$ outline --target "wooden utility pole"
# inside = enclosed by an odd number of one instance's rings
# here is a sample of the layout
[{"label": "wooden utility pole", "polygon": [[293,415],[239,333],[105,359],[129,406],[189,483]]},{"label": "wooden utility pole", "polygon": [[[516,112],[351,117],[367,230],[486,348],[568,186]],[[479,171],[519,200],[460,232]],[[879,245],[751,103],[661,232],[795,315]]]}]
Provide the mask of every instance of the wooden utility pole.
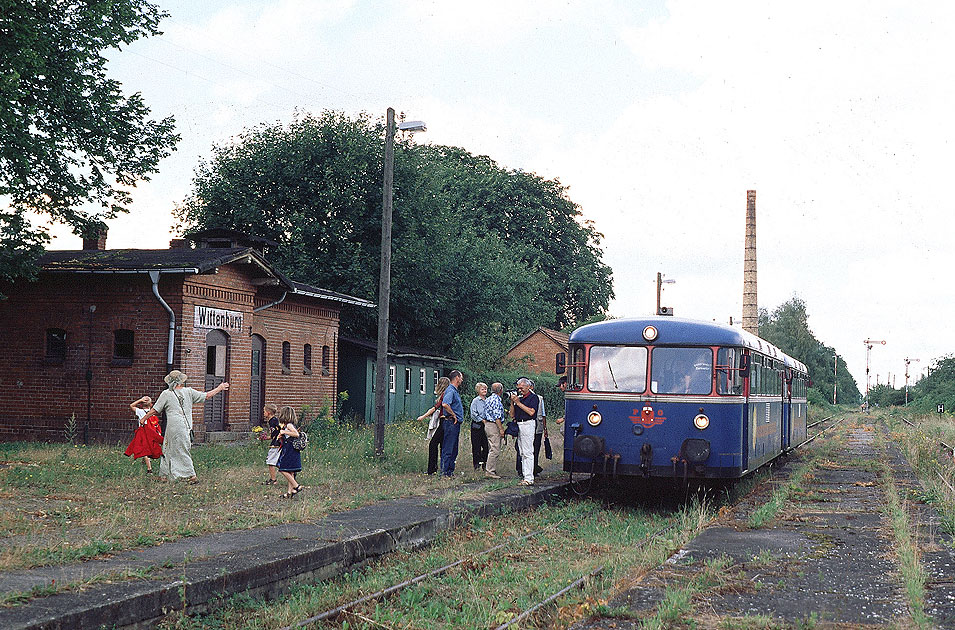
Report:
[{"label": "wooden utility pole", "polygon": [[386,132],[384,151],[381,261],[378,300],[378,331],[375,388],[375,452],[377,457],[384,457],[384,437],[387,409],[388,348],[389,324],[392,212],[393,214],[393,183],[395,116],[394,108],[387,108]]}]

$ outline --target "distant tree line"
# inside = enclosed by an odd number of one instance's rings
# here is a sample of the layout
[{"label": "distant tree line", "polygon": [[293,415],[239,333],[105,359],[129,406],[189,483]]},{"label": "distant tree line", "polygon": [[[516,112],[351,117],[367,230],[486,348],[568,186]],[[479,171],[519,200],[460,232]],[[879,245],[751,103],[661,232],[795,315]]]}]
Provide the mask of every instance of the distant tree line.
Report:
[{"label": "distant tree line", "polygon": [[[928,375],[908,387],[908,407],[923,412],[935,412],[938,404],[943,404],[946,411],[955,413],[955,356],[948,355],[937,360],[929,369]],[[885,384],[880,384],[870,390],[869,395],[870,405],[883,407],[904,405],[906,400],[905,386],[897,389]]]},{"label": "distant tree line", "polygon": [[797,297],[793,297],[770,313],[765,309],[760,309],[759,320],[759,336],[774,344],[787,354],[806,364],[813,384],[809,389],[808,395],[811,402],[833,404],[833,385],[836,384],[836,402],[840,404],[857,404],[861,397],[858,387],[848,370],[844,360],[830,347],[819,341],[809,329],[807,307],[804,301]]},{"label": "distant tree line", "polygon": [[[601,236],[569,197],[565,185],[521,170],[505,169],[486,156],[477,156],[457,147],[418,144],[400,137],[395,146],[391,326],[391,341],[450,353],[478,370],[495,365],[509,344],[539,325],[561,329],[605,312],[613,295],[611,269],[602,261]],[[380,256],[384,122],[327,110],[320,115],[300,114],[289,124],[263,125],[247,131],[232,142],[214,147],[211,157],[197,167],[190,195],[177,210],[178,229],[185,233],[216,227],[233,229],[279,242],[269,259],[295,279],[376,301]],[[377,323],[374,311],[344,313],[343,331],[374,339]]]}]

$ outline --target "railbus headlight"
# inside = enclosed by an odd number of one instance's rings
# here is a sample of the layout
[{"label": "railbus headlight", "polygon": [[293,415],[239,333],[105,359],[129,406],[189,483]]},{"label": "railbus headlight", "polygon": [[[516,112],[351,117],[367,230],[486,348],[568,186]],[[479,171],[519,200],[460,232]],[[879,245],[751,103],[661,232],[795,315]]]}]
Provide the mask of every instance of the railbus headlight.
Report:
[{"label": "railbus headlight", "polygon": [[596,427],[602,422],[602,418],[601,414],[597,411],[593,411],[588,414],[587,419],[588,423],[592,426]]},{"label": "railbus headlight", "polygon": [[708,417],[704,414],[698,414],[693,420],[694,425],[697,429],[702,430],[706,429],[709,425],[710,421]]}]

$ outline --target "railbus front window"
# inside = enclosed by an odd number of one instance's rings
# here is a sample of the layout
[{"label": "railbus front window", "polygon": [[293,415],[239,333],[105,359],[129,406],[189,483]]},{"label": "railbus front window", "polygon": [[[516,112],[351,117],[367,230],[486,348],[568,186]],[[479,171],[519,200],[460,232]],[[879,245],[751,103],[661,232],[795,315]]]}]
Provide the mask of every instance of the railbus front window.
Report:
[{"label": "railbus front window", "polygon": [[651,375],[651,392],[658,394],[682,394],[703,395],[710,394],[712,390],[713,351],[709,348],[678,348],[658,347],[653,349]]},{"label": "railbus front window", "polygon": [[647,349],[643,347],[605,346],[593,346],[590,350],[590,359],[588,365],[588,389],[593,392],[617,392],[640,393],[644,392],[646,388]]}]

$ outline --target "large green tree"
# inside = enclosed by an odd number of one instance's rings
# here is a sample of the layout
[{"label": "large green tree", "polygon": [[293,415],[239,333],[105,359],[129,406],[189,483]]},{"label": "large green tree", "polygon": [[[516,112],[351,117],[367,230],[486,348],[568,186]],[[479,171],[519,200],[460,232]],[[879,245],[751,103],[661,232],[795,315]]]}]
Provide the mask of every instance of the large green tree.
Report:
[{"label": "large green tree", "polygon": [[[396,142],[391,315],[392,341],[470,356],[480,354],[469,335],[481,334],[486,344],[502,345],[539,325],[561,327],[605,311],[612,293],[610,269],[602,263],[598,233],[582,217],[561,183],[524,172],[504,169],[490,160],[453,147],[420,145],[401,139]],[[383,133],[382,121],[327,111],[317,116],[302,114],[289,124],[264,125],[247,131],[234,142],[214,148],[212,157],[198,166],[192,192],[179,209],[180,228],[184,231],[224,226],[275,240],[281,245],[271,255],[280,268],[298,279],[375,300],[379,267]],[[374,336],[375,316],[367,313],[347,315],[344,326],[350,332]]]},{"label": "large green tree", "polygon": [[160,32],[157,26],[166,13],[143,0],[0,0],[0,204],[0,239],[3,249],[0,259],[0,278],[13,279],[31,274],[33,262],[47,240],[46,231],[26,220],[28,211],[68,225],[79,235],[99,227],[101,220],[126,210],[130,200],[129,188],[156,170],[157,163],[171,151],[180,137],[174,133],[174,119],[152,120],[139,92],[125,97],[118,82],[107,77],[105,51]]},{"label": "large green tree", "polygon": [[771,313],[764,309],[760,309],[759,322],[759,336],[772,343],[791,356],[801,361],[807,365],[813,384],[811,389],[819,399],[833,403],[833,385],[835,380],[837,391],[837,403],[856,403],[860,397],[860,392],[844,361],[834,349],[821,343],[809,329],[807,307],[804,301],[796,296],[778,307]]}]

